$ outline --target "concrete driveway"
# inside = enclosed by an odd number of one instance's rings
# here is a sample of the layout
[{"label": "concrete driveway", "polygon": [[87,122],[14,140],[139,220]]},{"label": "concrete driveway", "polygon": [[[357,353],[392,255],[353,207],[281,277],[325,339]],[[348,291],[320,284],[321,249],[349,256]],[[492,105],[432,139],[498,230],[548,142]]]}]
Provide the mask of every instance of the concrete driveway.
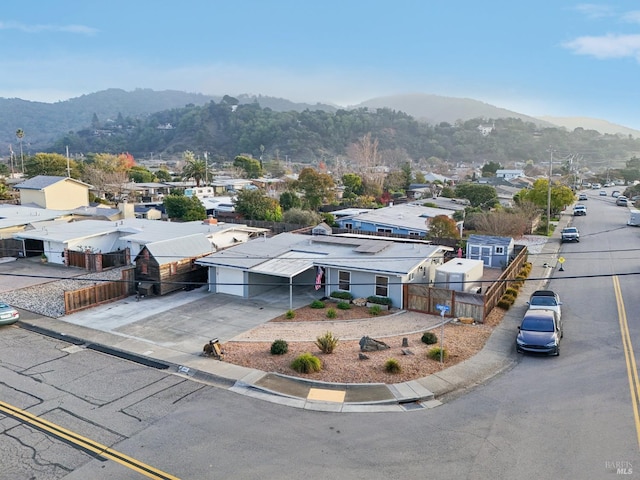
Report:
[{"label": "concrete driveway", "polygon": [[[175,292],[163,297],[145,297],[138,301],[133,297],[61,317],[58,320],[71,324],[106,332],[123,337],[123,344],[118,347],[126,350],[126,340],[139,341],[188,354],[199,353],[206,342],[215,337],[225,342],[240,334],[284,313],[289,309],[289,296],[287,288],[272,291],[248,300],[229,295],[208,293],[204,287],[195,290]],[[294,289],[293,309],[309,304],[320,295],[311,288],[307,287],[303,289]]]}]

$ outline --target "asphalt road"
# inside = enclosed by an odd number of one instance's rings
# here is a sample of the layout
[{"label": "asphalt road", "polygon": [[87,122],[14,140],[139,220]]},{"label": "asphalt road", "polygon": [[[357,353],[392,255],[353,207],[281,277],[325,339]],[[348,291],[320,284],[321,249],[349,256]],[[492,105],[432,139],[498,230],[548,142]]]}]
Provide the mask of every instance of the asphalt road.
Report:
[{"label": "asphalt road", "polygon": [[[635,379],[638,346],[632,344],[640,335],[639,262],[637,246],[640,230],[625,226],[628,210],[615,206],[611,198],[589,192],[588,215],[574,219],[581,232],[581,243],[563,245],[564,271],[554,270],[549,286],[562,296],[565,333],[560,357],[521,356],[518,364],[511,370],[435,408],[388,414],[373,413],[341,414],[295,409],[247,397],[90,351],[74,352],[67,344],[12,327],[0,329],[0,400],[25,408],[179,479],[250,479],[303,478],[378,479],[401,478],[530,479],[603,479],[624,472],[638,475],[640,465]],[[133,479],[145,477],[115,460],[94,459],[89,453],[6,416],[0,418],[2,437],[0,444],[0,479]]]}]

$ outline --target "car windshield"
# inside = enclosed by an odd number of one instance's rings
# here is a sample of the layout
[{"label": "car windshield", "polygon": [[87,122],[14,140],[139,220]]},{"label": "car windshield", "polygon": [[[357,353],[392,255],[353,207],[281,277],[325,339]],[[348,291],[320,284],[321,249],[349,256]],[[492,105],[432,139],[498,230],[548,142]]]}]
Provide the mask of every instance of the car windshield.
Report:
[{"label": "car windshield", "polygon": [[546,296],[535,296],[537,297],[532,297],[530,301],[530,305],[539,306],[554,306],[558,305],[554,297]]},{"label": "car windshield", "polygon": [[552,320],[548,318],[531,317],[524,319],[521,326],[521,330],[540,332],[554,332],[554,325]]},{"label": "car windshield", "polygon": [[573,233],[577,232],[577,229],[572,227],[568,227],[570,228],[565,228],[564,231],[566,233]]}]

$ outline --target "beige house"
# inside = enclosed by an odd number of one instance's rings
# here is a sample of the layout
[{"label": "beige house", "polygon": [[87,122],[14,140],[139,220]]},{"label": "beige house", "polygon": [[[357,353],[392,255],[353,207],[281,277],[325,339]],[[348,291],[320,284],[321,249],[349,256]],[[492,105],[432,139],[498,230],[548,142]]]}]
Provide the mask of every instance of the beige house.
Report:
[{"label": "beige house", "polygon": [[23,205],[31,205],[54,210],[61,210],[74,209],[80,207],[89,206],[89,190],[92,186],[75,179],[66,177],[38,175],[19,184],[14,187],[20,194],[20,203]]}]

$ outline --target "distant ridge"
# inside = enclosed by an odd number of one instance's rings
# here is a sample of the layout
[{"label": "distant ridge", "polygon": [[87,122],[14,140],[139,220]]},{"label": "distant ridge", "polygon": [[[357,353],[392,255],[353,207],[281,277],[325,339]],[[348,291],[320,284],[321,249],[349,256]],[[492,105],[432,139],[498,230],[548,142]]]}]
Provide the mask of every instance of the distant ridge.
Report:
[{"label": "distant ridge", "polygon": [[640,131],[606,121],[607,120],[582,117],[566,117],[542,116],[539,119],[561,127],[565,127],[568,131],[572,131],[578,128],[582,128],[586,130],[594,130],[602,134],[610,134],[614,135],[618,134],[626,136],[630,135],[636,138],[640,138]]},{"label": "distant ridge", "polygon": [[435,125],[445,122],[453,125],[459,120],[464,121],[477,118],[495,119],[500,118],[518,118],[526,122],[530,122],[540,126],[556,126],[544,120],[501,108],[474,99],[440,96],[436,95],[415,93],[381,97],[368,100],[349,108],[359,108],[363,107],[374,108],[389,108],[397,111],[401,111],[419,120]]}]

